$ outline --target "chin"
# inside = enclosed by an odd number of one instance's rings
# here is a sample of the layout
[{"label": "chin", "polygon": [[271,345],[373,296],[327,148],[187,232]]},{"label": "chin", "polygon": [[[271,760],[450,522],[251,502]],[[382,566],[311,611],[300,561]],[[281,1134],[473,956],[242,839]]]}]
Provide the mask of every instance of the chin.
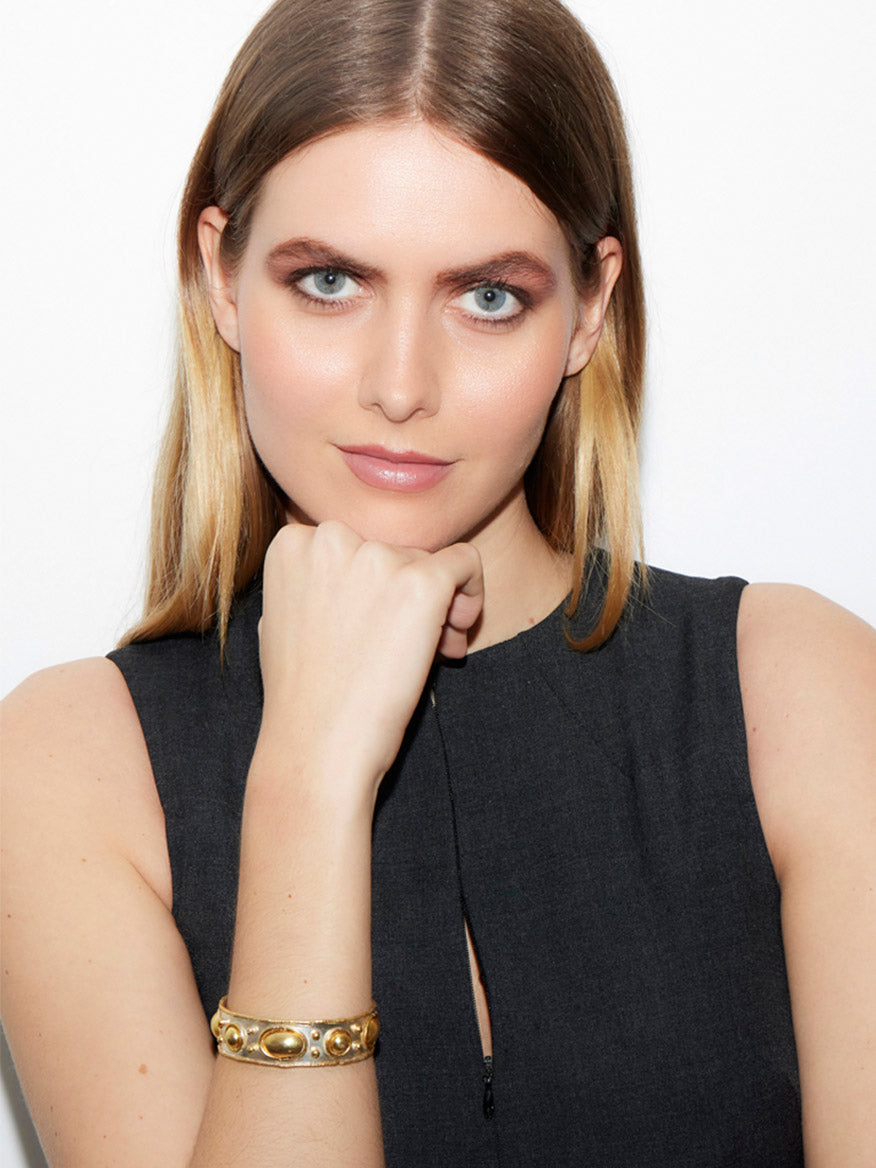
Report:
[{"label": "chin", "polygon": [[432,553],[452,544],[465,541],[470,533],[459,525],[448,526],[446,522],[435,522],[435,515],[377,515],[370,509],[338,509],[319,513],[315,518],[292,503],[287,503],[285,510],[288,521],[315,526],[322,522],[332,520],[341,522],[353,530],[362,540],[378,542],[397,547],[409,547]]},{"label": "chin", "polygon": [[359,521],[339,517],[351,527],[362,540],[378,542],[398,547],[409,547],[432,553],[452,544],[465,540],[466,534],[440,527],[426,527],[422,524],[398,523],[390,523],[364,519]]}]

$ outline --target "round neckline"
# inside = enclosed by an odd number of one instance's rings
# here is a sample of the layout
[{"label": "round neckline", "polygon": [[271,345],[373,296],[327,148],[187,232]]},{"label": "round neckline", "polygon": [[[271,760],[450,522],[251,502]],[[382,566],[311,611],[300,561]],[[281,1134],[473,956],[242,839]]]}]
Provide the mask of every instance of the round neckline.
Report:
[{"label": "round neckline", "polygon": [[545,632],[554,630],[555,626],[559,626],[560,633],[565,611],[571,594],[566,594],[555,608],[542,618],[531,625],[525,627],[509,637],[468,653],[466,657],[458,660],[440,659],[439,664],[441,670],[450,673],[456,673],[476,667],[478,663],[488,663],[515,653],[539,639]]}]

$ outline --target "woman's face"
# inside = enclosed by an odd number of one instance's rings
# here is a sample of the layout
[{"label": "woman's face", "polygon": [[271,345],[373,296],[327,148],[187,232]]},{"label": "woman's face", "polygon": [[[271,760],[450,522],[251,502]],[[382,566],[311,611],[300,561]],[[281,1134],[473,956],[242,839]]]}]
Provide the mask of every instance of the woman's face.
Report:
[{"label": "woman's face", "polygon": [[[219,268],[216,246],[225,218],[215,207],[201,215],[201,243],[211,276],[214,314],[222,336],[240,352],[248,427],[260,458],[288,499],[290,515],[308,524],[340,518],[364,538],[432,550],[470,537],[483,546],[528,521],[521,480],[542,436],[548,410],[563,377],[584,367],[597,340],[607,291],[585,304],[574,288],[567,245],[557,220],[518,178],[421,121],[349,129],[297,150],[275,167],[265,181],[245,253],[233,279]],[[620,265],[618,245],[605,240],[604,279],[609,291]]]}]

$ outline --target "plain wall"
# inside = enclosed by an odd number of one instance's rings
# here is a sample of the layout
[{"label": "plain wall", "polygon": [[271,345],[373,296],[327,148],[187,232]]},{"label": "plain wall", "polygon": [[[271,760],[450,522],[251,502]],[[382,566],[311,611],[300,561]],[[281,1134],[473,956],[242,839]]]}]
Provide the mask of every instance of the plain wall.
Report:
[{"label": "plain wall", "polygon": [[[738,0],[733,6],[677,0],[579,0],[573,6],[589,26],[615,75],[627,111],[636,166],[651,329],[648,413],[642,447],[647,558],[681,572],[805,582],[876,623],[876,489],[874,368],[876,240],[876,106],[873,78],[875,8],[864,0]],[[33,0],[8,14],[2,50],[5,122],[2,477],[2,693],[38,667],[107,650],[137,612],[142,583],[151,471],[166,400],[173,315],[173,225],[183,178],[223,73],[263,5],[246,1],[82,0],[76,5]],[[21,1144],[14,1113],[0,1113],[0,1160],[10,1168],[40,1163],[25,1131]]]}]

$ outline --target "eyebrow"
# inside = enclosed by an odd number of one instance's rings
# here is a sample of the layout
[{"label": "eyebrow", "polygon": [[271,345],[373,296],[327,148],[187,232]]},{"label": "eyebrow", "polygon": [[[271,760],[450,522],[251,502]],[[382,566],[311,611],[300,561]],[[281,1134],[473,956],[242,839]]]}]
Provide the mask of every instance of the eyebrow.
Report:
[{"label": "eyebrow", "polygon": [[[519,250],[510,250],[484,259],[469,265],[441,270],[435,278],[439,287],[473,285],[520,278],[532,280],[546,293],[554,290],[557,282],[555,273],[547,263],[530,252]],[[267,257],[268,269],[279,275],[281,266],[291,260],[348,271],[369,280],[380,281],[385,279],[385,275],[380,269],[341,252],[324,242],[313,238],[302,237],[288,240],[272,248]]]}]

